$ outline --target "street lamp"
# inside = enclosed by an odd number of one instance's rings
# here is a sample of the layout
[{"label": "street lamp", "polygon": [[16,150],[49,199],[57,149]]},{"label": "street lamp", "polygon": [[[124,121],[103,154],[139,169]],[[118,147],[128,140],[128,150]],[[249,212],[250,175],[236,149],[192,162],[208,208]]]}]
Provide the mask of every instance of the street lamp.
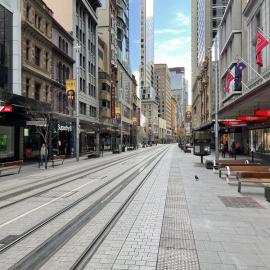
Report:
[{"label": "street lamp", "polygon": [[81,47],[81,46],[77,44],[74,48],[76,52],[76,161],[79,161],[79,139],[80,131],[79,114],[79,75],[80,63],[79,54]]}]

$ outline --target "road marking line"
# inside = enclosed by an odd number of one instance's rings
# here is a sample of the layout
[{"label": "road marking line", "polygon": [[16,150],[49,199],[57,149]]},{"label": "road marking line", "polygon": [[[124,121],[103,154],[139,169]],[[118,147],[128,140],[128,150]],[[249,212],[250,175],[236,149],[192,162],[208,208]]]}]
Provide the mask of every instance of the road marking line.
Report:
[{"label": "road marking line", "polygon": [[2,224],[0,224],[0,229],[11,223],[20,219],[46,206],[64,197],[65,196],[69,195],[75,191],[76,191],[88,185],[94,181],[96,180],[94,178],[93,180],[74,189],[64,194],[59,197],[52,200],[44,204],[29,211],[17,217]]}]

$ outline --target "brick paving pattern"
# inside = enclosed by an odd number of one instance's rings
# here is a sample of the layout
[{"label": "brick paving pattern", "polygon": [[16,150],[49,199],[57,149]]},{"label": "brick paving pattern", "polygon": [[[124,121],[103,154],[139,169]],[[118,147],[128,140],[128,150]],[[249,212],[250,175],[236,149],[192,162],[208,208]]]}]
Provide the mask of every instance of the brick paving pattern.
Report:
[{"label": "brick paving pattern", "polygon": [[222,202],[223,202],[226,207],[239,208],[263,208],[257,201],[250,197],[241,197],[223,196],[218,196]]},{"label": "brick paving pattern", "polygon": [[181,171],[178,165],[179,163],[179,158],[176,158],[175,162],[171,164],[165,208],[162,228],[157,265],[157,270],[171,269],[172,270],[176,269],[189,270],[198,270],[200,269],[191,223],[189,215],[187,202],[185,196],[184,186],[181,177]]}]

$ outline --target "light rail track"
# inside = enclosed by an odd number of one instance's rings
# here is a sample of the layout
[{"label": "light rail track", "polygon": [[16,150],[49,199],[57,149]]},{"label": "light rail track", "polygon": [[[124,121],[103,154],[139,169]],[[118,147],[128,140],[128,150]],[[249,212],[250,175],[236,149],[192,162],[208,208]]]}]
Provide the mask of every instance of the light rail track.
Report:
[{"label": "light rail track", "polygon": [[[46,189],[19,199],[13,202],[10,202],[4,205],[0,206],[0,210],[34,197],[39,196],[50,191],[54,189],[70,183],[83,178],[89,175],[90,174],[98,172],[127,160],[134,158],[134,156],[140,156],[141,154],[145,154],[145,152],[139,152],[141,153],[137,153],[130,156],[121,158],[114,161],[109,161],[103,164],[100,164],[89,169],[89,168],[79,172],[78,171],[69,175],[70,180],[64,182],[57,185],[55,185]],[[28,192],[47,186],[64,180],[68,177],[67,176],[64,176],[59,178],[38,184],[6,195],[0,197],[0,202],[3,201],[16,197]],[[80,176],[74,178],[71,178],[79,174],[80,172]],[[150,153],[155,150],[150,150],[146,153]],[[39,180],[42,181],[44,180]]]},{"label": "light rail track", "polygon": [[[108,191],[88,207],[71,220],[65,225],[45,241],[15,264],[9,269],[16,270],[25,270],[38,269],[43,266],[46,262],[88,223],[95,218],[97,214],[101,212],[109,203],[135,179],[154,162],[155,162],[154,166],[147,173],[132,192],[107,224],[103,228],[100,233],[96,236],[94,240],[87,248],[75,263],[71,269],[76,269],[87,262],[95,247],[100,244],[102,240],[108,233],[126,208],[130,203],[138,191],[148,178],[167,151],[161,150],[155,156],[151,158],[143,165],[127,176],[119,183]],[[90,196],[108,184],[107,182],[99,187],[63,209],[62,211],[67,211],[83,200]],[[22,237],[18,241],[26,237],[34,231],[47,224],[58,216],[63,213],[58,212],[47,220],[36,226],[32,230],[21,236]],[[116,180],[120,176],[116,176],[108,182]],[[10,247],[2,248],[1,252]],[[127,171],[121,173],[122,176]],[[13,246],[16,243],[12,243]]]},{"label": "light rail track", "polygon": [[[102,184],[95,189],[89,192],[80,198],[53,214],[34,226],[29,229],[20,235],[15,239],[9,243],[5,245],[0,248],[0,254],[6,251],[15,245],[19,242],[46,225],[54,220],[61,215],[65,213],[83,201],[87,199],[108,185],[118,179],[122,176],[130,171],[130,167],[108,181]],[[133,166],[137,166],[148,161],[145,161],[150,158],[148,156],[147,158],[140,161],[135,164],[133,164]],[[163,148],[162,150],[157,152],[155,156],[150,159],[151,160],[163,152]],[[129,177],[125,178],[126,179]]]}]

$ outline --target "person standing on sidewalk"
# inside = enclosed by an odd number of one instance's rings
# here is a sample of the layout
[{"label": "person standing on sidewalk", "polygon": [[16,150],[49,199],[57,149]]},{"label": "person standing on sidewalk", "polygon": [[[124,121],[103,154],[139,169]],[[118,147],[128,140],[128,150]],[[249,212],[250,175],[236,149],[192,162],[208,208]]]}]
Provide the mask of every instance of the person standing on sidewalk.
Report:
[{"label": "person standing on sidewalk", "polygon": [[42,167],[43,165],[43,160],[45,163],[45,169],[47,169],[47,155],[48,153],[47,148],[45,144],[42,144],[40,151],[40,162]]}]

